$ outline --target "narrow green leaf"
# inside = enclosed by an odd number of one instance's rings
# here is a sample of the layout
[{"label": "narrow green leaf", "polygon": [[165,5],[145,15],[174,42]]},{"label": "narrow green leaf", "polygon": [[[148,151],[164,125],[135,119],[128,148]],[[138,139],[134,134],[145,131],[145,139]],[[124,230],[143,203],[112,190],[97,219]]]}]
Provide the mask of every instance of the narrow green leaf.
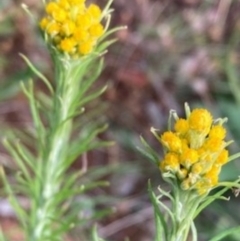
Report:
[{"label": "narrow green leaf", "polygon": [[142,136],[140,136],[140,140],[145,148],[146,150],[146,151],[139,147],[137,147],[138,150],[151,161],[156,165],[158,166],[159,164],[159,159],[158,155],[150,146],[145,140]]},{"label": "narrow green leaf", "polygon": [[[34,95],[33,84],[31,80],[29,83],[29,90],[26,89],[23,83],[21,85],[24,92],[27,96],[29,100],[30,104],[31,112],[33,118],[34,124],[36,128],[38,136],[39,141],[38,144],[41,145],[45,145],[43,144],[45,141],[45,129],[43,124],[42,123],[38,109],[37,103],[35,98]],[[39,149],[41,149],[40,147]]]},{"label": "narrow green leaf", "polygon": [[20,55],[32,71],[45,83],[51,94],[53,94],[53,92],[54,92],[52,87],[49,81],[41,72],[36,69],[36,68],[30,61],[26,56],[20,53],[19,55]]},{"label": "narrow green leaf", "polygon": [[35,128],[21,129],[11,128],[5,136],[6,136],[8,140],[14,141],[18,139],[22,141],[20,142],[25,144],[24,145],[31,147],[33,150],[35,146],[34,143],[35,141],[37,136],[35,132]]},{"label": "narrow green leaf", "polygon": [[62,191],[55,195],[54,200],[54,202],[57,206],[57,203],[59,203],[63,201],[72,198],[70,197],[75,197],[75,196],[97,187],[104,187],[109,186],[109,183],[105,181],[99,181],[97,182],[92,182],[89,184],[84,185],[84,184],[80,186],[70,189],[62,189],[60,190]]},{"label": "narrow green leaf", "polygon": [[192,220],[191,226],[192,236],[192,241],[198,241],[197,235],[197,231],[194,223]]},{"label": "narrow green leaf", "polygon": [[103,141],[99,140],[101,141],[95,141],[89,145],[88,149],[87,147],[87,152],[91,150],[98,149],[105,147],[109,147],[115,144],[115,142],[113,141]]},{"label": "narrow green leaf", "polygon": [[31,179],[29,171],[25,165],[23,161],[16,150],[17,149],[16,147],[11,145],[10,142],[9,143],[7,139],[4,139],[3,142],[4,145],[7,149],[14,159],[16,163],[28,181],[31,181]]},{"label": "narrow green leaf", "polygon": [[30,99],[31,98],[30,95],[31,95],[30,91],[26,88],[26,84],[22,82],[21,83],[21,87],[23,91],[23,92],[26,96],[26,97]]},{"label": "narrow green leaf", "polygon": [[103,240],[99,238],[97,232],[97,228],[95,224],[94,227],[92,230],[92,237],[93,241],[103,241]]},{"label": "narrow green leaf", "polygon": [[119,31],[127,29],[127,26],[120,26],[116,27],[112,29],[111,29],[104,34],[100,40],[100,42],[101,42],[107,38],[107,37],[116,32]]},{"label": "narrow green leaf", "polygon": [[36,96],[37,94],[37,98],[43,107],[44,110],[51,110],[53,106],[53,103],[52,98],[51,98],[46,94],[40,91],[37,91]]},{"label": "narrow green leaf", "polygon": [[20,156],[31,169],[31,170],[34,174],[36,170],[35,171],[36,166],[34,162],[36,160],[27,148],[18,141],[16,144],[16,148]]},{"label": "narrow green leaf", "polygon": [[73,185],[77,183],[77,180],[84,174],[80,171],[82,170],[78,171],[76,171],[68,173],[65,173],[65,181],[64,181],[62,189],[71,189]]},{"label": "narrow green leaf", "polygon": [[158,188],[159,192],[169,199],[173,202],[174,202],[174,198],[173,197],[170,193],[171,192],[164,191],[161,187],[160,189],[160,185]]},{"label": "narrow green leaf", "polygon": [[78,105],[80,107],[91,101],[95,99],[101,95],[106,91],[107,87],[108,86],[104,86],[104,87],[97,91],[93,93],[88,95],[79,102]]},{"label": "narrow green leaf", "polygon": [[[89,180],[94,181],[103,178],[104,176],[114,172],[121,169],[121,166],[119,165],[109,165],[107,166],[103,166],[91,167],[93,168],[89,169],[87,173],[85,173],[86,179],[88,182]],[[129,166],[127,166],[126,169],[129,169]],[[83,177],[84,179],[84,176]]]},{"label": "narrow green leaf", "polygon": [[239,234],[240,232],[240,226],[236,226],[238,227],[231,228],[223,231],[221,233],[214,237],[209,240],[210,241],[218,241],[230,235],[237,233]]},{"label": "narrow green leaf", "polygon": [[104,41],[103,43],[99,44],[98,48],[97,49],[98,52],[101,53],[105,50],[111,45],[117,41],[117,39],[111,39],[113,40]]},{"label": "narrow green leaf", "polygon": [[228,162],[232,161],[240,157],[240,152],[238,153],[237,153],[233,155],[230,156],[228,160]]},{"label": "narrow green leaf", "polygon": [[153,156],[149,154],[150,153],[146,151],[141,148],[141,147],[138,146],[136,147],[139,152],[148,159],[154,164],[156,165],[157,163],[153,157]]},{"label": "narrow green leaf", "polygon": [[109,125],[105,125],[101,127],[92,126],[94,127],[89,128],[89,130],[86,130],[79,135],[77,139],[74,140],[71,144],[69,148],[67,160],[65,163],[66,164],[62,167],[65,169],[80,155],[89,150],[89,148],[92,149],[91,144],[96,136],[105,131],[108,126]]},{"label": "narrow green leaf", "polygon": [[163,215],[160,210],[158,204],[158,200],[152,190],[151,184],[149,179],[148,186],[148,190],[150,197],[151,201],[153,205],[155,219],[156,233],[156,241],[163,241],[163,235],[165,238],[166,241],[167,239],[167,225]]},{"label": "narrow green leaf", "polygon": [[81,82],[79,93],[79,96],[82,96],[92,85],[96,80],[101,73],[103,66],[103,59],[101,59],[97,65],[98,65],[97,68],[95,66],[94,72],[91,76],[90,78],[85,78],[87,79],[82,81],[84,82]]},{"label": "narrow green leaf", "polygon": [[207,196],[201,204],[197,209],[194,215],[194,218],[196,218],[200,212],[204,209],[214,201],[218,199],[221,199],[223,193],[225,193],[229,188],[227,187],[225,188],[224,188],[213,195]]},{"label": "narrow green leaf", "polygon": [[28,220],[26,212],[24,210],[19,203],[19,202],[16,197],[13,191],[11,186],[7,180],[4,172],[1,166],[0,169],[0,174],[2,178],[4,185],[5,189],[9,196],[9,201],[14,209],[18,217],[20,222],[25,230],[27,230],[28,225],[27,224],[27,220]]},{"label": "narrow green leaf", "polygon": [[108,0],[108,1],[102,12],[102,16],[103,16],[107,15],[110,9],[111,3],[112,5],[113,0]]}]

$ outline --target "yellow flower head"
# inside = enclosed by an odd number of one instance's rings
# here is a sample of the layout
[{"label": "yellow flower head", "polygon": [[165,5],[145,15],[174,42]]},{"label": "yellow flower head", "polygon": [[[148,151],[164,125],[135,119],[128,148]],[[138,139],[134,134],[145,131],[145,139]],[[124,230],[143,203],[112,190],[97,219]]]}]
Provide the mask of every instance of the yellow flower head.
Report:
[{"label": "yellow flower head", "polygon": [[95,43],[94,42],[90,40],[91,41],[87,41],[83,43],[80,45],[78,50],[80,54],[84,55],[89,54],[92,50],[94,46]]},{"label": "yellow flower head", "polygon": [[62,33],[61,31],[62,35],[67,36],[72,36],[75,32],[76,26],[74,22],[70,20],[66,20],[62,25],[62,29],[61,27]]},{"label": "yellow flower head", "polygon": [[218,181],[218,176],[220,172],[220,168],[215,165],[214,165],[211,170],[204,175],[204,178],[208,180],[210,185],[210,186],[215,187],[213,186],[217,185]]},{"label": "yellow flower head", "polygon": [[58,5],[62,8],[66,10],[69,10],[70,8],[70,1],[66,0],[59,0],[58,3]]},{"label": "yellow flower head", "polygon": [[179,119],[175,122],[174,128],[176,132],[183,136],[186,134],[189,129],[189,125],[187,120],[185,119],[181,119],[183,118]]},{"label": "yellow flower head", "polygon": [[50,2],[46,5],[45,9],[48,14],[51,14],[57,11],[58,9],[59,11],[59,6],[57,2]]},{"label": "yellow flower head", "polygon": [[195,131],[199,133],[202,133],[207,134],[209,131],[212,124],[212,117],[210,113],[205,109],[196,109],[192,111],[189,118],[189,127],[190,129]]},{"label": "yellow flower head", "polygon": [[189,149],[185,149],[182,153],[180,158],[180,162],[184,167],[188,168],[198,161],[199,157],[198,152],[196,150],[188,148]]},{"label": "yellow flower head", "polygon": [[186,118],[175,118],[174,130],[164,132],[159,139],[163,146],[165,151],[165,155],[163,159],[160,163],[160,169],[162,173],[172,173],[174,177],[178,180],[179,186],[184,190],[194,190],[199,194],[203,194],[209,192],[212,188],[218,184],[218,178],[221,168],[228,160],[228,151],[225,149],[226,143],[224,139],[226,135],[226,130],[222,125],[224,121],[219,121],[220,125],[215,123],[211,115],[206,109],[196,109],[191,112],[189,111]]},{"label": "yellow flower head", "polygon": [[75,30],[73,36],[78,42],[86,42],[89,38],[89,32],[83,29],[79,28]]},{"label": "yellow flower head", "polygon": [[222,125],[215,125],[214,127],[213,125],[209,133],[209,137],[212,138],[217,138],[223,140],[225,138],[226,134],[226,130],[224,129]]},{"label": "yellow flower head", "polygon": [[177,172],[179,169],[179,158],[177,154],[173,153],[167,153],[164,160],[162,161],[160,165],[160,169],[164,171],[168,171]]},{"label": "yellow flower head", "polygon": [[215,162],[215,164],[221,166],[227,163],[228,159],[228,155],[229,155],[228,151],[225,149],[224,148],[217,158]]},{"label": "yellow flower head", "polygon": [[52,21],[48,23],[46,27],[46,31],[51,37],[55,37],[55,36],[60,34],[60,27],[59,23]]},{"label": "yellow flower head", "polygon": [[67,38],[63,39],[60,43],[60,44],[59,48],[63,51],[67,53],[73,53],[74,51],[74,49],[77,44],[77,42],[72,38]]},{"label": "yellow flower head", "polygon": [[224,142],[223,143],[222,139],[218,138],[208,138],[205,142],[203,146],[205,149],[211,152],[216,152],[216,153],[222,149]]},{"label": "yellow flower head", "polygon": [[100,8],[96,5],[94,4],[90,4],[90,7],[89,5],[87,12],[88,10],[88,13],[92,16],[94,20],[98,20],[101,16],[102,13]]},{"label": "yellow flower head", "polygon": [[[81,57],[81,56],[89,54],[94,51],[94,49],[99,39],[104,33],[104,28],[100,21],[101,21],[102,12],[100,8],[94,4],[90,4],[88,7],[85,3],[85,0],[52,0],[46,4],[45,9],[46,15],[40,20],[39,24],[40,28],[45,32],[51,45],[53,45],[59,52],[67,54],[71,54],[71,56],[76,56]],[[54,41],[57,39],[59,41]]]},{"label": "yellow flower head", "polygon": [[90,15],[87,13],[83,13],[78,15],[76,20],[77,24],[78,27],[86,30],[90,28],[93,23],[92,24],[92,20],[91,15]]},{"label": "yellow flower head", "polygon": [[170,132],[166,132],[161,136],[161,140],[163,144],[169,151],[176,152],[180,152],[182,147],[182,143],[180,138],[175,134],[174,133],[169,131]]},{"label": "yellow flower head", "polygon": [[89,33],[94,37],[99,37],[103,34],[104,30],[102,25],[99,23],[92,25],[89,29]]},{"label": "yellow flower head", "polygon": [[49,19],[47,18],[42,18],[39,24],[41,29],[46,29],[47,26],[49,22]]}]

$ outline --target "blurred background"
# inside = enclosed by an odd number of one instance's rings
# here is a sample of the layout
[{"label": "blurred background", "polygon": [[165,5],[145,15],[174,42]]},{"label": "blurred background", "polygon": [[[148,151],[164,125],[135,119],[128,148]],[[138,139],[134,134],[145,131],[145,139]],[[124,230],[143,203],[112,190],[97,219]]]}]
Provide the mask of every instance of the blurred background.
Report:
[{"label": "blurred background", "polygon": [[[152,241],[154,236],[154,227],[153,214],[147,191],[147,182],[150,178],[154,186],[163,185],[158,168],[141,155],[137,149],[141,145],[139,136],[143,136],[158,153],[160,159],[162,152],[161,146],[149,131],[152,126],[163,132],[166,128],[169,110],[174,109],[183,117],[183,105],[186,101],[193,108],[202,106],[210,110],[215,118],[228,116],[228,140],[236,141],[229,148],[230,153],[237,153],[240,148],[240,0],[114,0],[113,6],[114,10],[111,26],[129,26],[125,29],[114,34],[118,41],[110,47],[105,57],[105,68],[97,85],[108,84],[108,89],[95,106],[101,116],[109,125],[109,129],[99,138],[116,141],[114,146],[92,152],[87,155],[90,174],[88,178],[109,180],[110,186],[105,189],[99,188],[83,196],[77,197],[76,202],[81,202],[86,215],[96,213],[99,218],[97,222],[100,236],[110,241]],[[17,53],[23,53],[47,76],[52,79],[53,69],[50,57],[36,25],[20,7],[21,3],[27,4],[35,17],[39,19],[43,11],[42,0],[0,0],[0,131],[2,139],[7,129],[12,128],[22,130],[32,125],[28,104],[19,86],[20,81],[26,81],[33,78],[37,87],[35,91],[44,91],[42,84],[34,75]],[[200,241],[206,241],[220,231],[240,224],[240,197],[235,197],[230,190],[226,195],[231,200],[216,202],[207,208],[196,220]],[[0,204],[0,223],[11,240],[16,241],[24,240],[14,214],[5,196],[1,193]],[[221,180],[234,180],[240,175],[240,161],[238,160],[226,165],[221,174]],[[10,180],[16,173],[16,167],[6,152],[1,146],[0,162],[4,167]],[[75,228],[66,240],[90,241],[84,235],[84,230]],[[240,241],[240,235],[230,236],[224,241]],[[28,198],[19,196],[24,206],[28,207]],[[78,159],[72,168],[81,168],[81,158]],[[101,211],[110,208],[111,212],[102,218]],[[105,0],[97,0],[98,4],[104,6]],[[88,108],[94,110],[94,105]]]}]

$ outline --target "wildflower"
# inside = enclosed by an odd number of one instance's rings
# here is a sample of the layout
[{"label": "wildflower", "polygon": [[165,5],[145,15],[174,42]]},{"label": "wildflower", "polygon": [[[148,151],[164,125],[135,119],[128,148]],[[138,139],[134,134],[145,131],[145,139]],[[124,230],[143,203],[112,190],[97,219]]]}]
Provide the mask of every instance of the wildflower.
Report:
[{"label": "wildflower", "polygon": [[178,171],[180,166],[179,163],[179,158],[177,154],[173,153],[167,153],[164,160],[162,162],[160,168],[164,171],[169,171],[176,172]]},{"label": "wildflower", "polygon": [[220,125],[214,121],[210,113],[205,109],[196,109],[187,115],[189,117],[177,119],[174,125],[174,130],[164,132],[159,139],[165,150],[165,155],[159,166],[162,173],[172,173],[171,177],[175,177],[178,181],[180,188],[184,190],[194,190],[197,194],[202,195],[208,192],[218,184],[218,177],[222,166],[228,162],[228,151],[225,149],[226,143],[224,139],[226,135],[226,129],[222,126],[223,120]]},{"label": "wildflower", "polygon": [[186,148],[188,149],[185,149],[181,155],[180,161],[180,165],[181,164],[187,168],[187,169],[193,164],[197,162],[199,158],[198,152],[195,150],[190,148]]},{"label": "wildflower", "polygon": [[163,144],[168,150],[173,152],[177,152],[181,151],[181,148],[182,146],[180,138],[175,134],[174,133],[169,131],[170,132],[166,132],[161,136],[161,140]]},{"label": "wildflower", "polygon": [[221,166],[227,163],[228,159],[228,151],[225,149],[224,148],[217,158],[215,162],[216,165],[220,165]]},{"label": "wildflower", "polygon": [[93,52],[99,39],[104,33],[104,27],[101,22],[102,15],[102,11],[96,4],[92,4],[86,7],[85,0],[53,0],[46,4],[45,9],[46,15],[40,20],[39,25],[42,31],[46,33],[51,45],[61,53],[66,54],[72,56],[76,56],[80,57],[89,54]]},{"label": "wildflower", "polygon": [[217,138],[223,140],[225,138],[226,134],[226,130],[220,125],[215,125],[214,127],[213,125],[209,133],[209,137],[212,138]]},{"label": "wildflower", "polygon": [[[169,120],[169,130],[159,135],[155,127],[150,130],[163,146],[164,151],[164,155],[159,161],[157,153],[142,138],[142,141],[148,153],[142,152],[150,157],[153,162],[158,165],[164,181],[171,185],[171,192],[167,191],[159,187],[160,194],[156,196],[149,181],[149,193],[153,205],[156,218],[156,240],[171,240],[186,241],[190,236],[197,241],[197,233],[194,227],[194,220],[199,213],[208,205],[213,201],[219,199],[227,199],[222,195],[225,190],[232,188],[240,189],[240,178],[233,182],[219,182],[219,176],[223,165],[231,161],[240,157],[240,152],[229,157],[228,151],[226,148],[231,142],[225,140],[226,135],[226,131],[223,125],[227,118],[222,119],[220,118],[214,120],[211,114],[207,110],[202,108],[191,111],[187,103],[185,106],[186,118],[179,118],[176,112],[171,109]],[[210,191],[217,187],[224,187],[224,189],[216,190],[212,195]],[[225,237],[226,232],[224,230],[223,233],[215,237]],[[165,202],[166,198],[170,204],[166,206]]]},{"label": "wildflower", "polygon": [[87,11],[90,15],[91,13],[91,16],[95,19],[99,19],[101,16],[101,12],[100,8],[96,5],[94,4],[90,4],[90,6],[89,6]]},{"label": "wildflower", "polygon": [[205,178],[209,181],[209,185],[211,186],[215,186],[218,182],[218,176],[220,172],[220,168],[217,165],[213,165],[213,166],[210,171],[205,174],[204,177]]},{"label": "wildflower", "polygon": [[211,152],[218,152],[218,150],[221,150],[224,144],[222,140],[219,138],[208,138],[204,143],[203,147],[207,150],[209,150]]},{"label": "wildflower", "polygon": [[201,133],[207,134],[209,131],[212,124],[212,117],[210,113],[207,110],[203,109],[195,109],[190,115],[188,120],[190,129],[195,131]]},{"label": "wildflower", "polygon": [[175,124],[174,127],[175,131],[181,135],[184,136],[187,132],[189,128],[189,125],[187,120],[180,118],[182,119],[178,119]]},{"label": "wildflower", "polygon": [[87,41],[85,42],[80,45],[78,50],[80,54],[84,55],[89,54],[92,50],[94,46],[94,42],[90,41]]},{"label": "wildflower", "polygon": [[74,47],[75,47],[77,43],[76,43],[75,39],[71,38],[66,38],[62,40],[59,46],[60,49],[65,52],[69,53],[73,53],[74,51]]}]

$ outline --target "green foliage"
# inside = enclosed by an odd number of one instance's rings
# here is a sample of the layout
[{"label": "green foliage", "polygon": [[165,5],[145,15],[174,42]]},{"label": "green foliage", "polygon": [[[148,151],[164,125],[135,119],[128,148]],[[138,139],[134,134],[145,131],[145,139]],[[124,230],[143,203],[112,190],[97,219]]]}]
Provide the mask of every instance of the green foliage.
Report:
[{"label": "green foliage", "polygon": [[136,148],[141,152],[139,153],[141,153],[153,163],[157,166],[159,165],[159,159],[158,155],[150,146],[144,139],[143,137],[140,137],[140,139],[144,147],[144,149],[139,147]]},{"label": "green foliage", "polygon": [[[36,90],[32,80],[21,84],[22,89],[28,100],[33,121],[34,127],[27,132],[16,131],[11,133],[8,138],[4,140],[4,145],[13,158],[19,171],[15,176],[16,185],[11,185],[3,173],[2,176],[7,194],[25,233],[25,240],[42,241],[63,240],[63,236],[72,228],[92,218],[96,220],[112,211],[107,209],[94,213],[90,218],[79,217],[79,212],[84,209],[84,205],[76,201],[76,197],[97,187],[105,187],[109,183],[96,179],[102,177],[101,172],[93,178],[85,178],[88,174],[86,153],[90,150],[107,146],[113,143],[98,139],[99,134],[106,130],[107,125],[94,119],[85,112],[85,107],[91,102],[97,98],[105,91],[106,87],[96,89],[90,88],[98,78],[103,68],[103,60],[100,56],[113,41],[104,41],[99,45],[98,54],[94,53],[76,60],[67,58],[57,53],[50,47],[55,70],[54,83],[50,82],[31,62],[25,55],[21,55],[28,67],[47,87],[49,94]],[[26,211],[21,205],[17,197],[18,194],[28,197],[30,201],[30,210]],[[77,172],[69,169],[78,156],[82,156],[82,169]],[[104,11],[109,19],[109,1]],[[24,138],[19,141],[18,136]],[[4,241],[3,235],[0,240]]]},{"label": "green foliage", "polygon": [[218,234],[213,238],[208,241],[217,241],[221,240],[226,237],[230,235],[233,235],[234,233],[239,234],[240,230],[240,226],[232,228],[231,228],[222,232],[219,234]]}]

